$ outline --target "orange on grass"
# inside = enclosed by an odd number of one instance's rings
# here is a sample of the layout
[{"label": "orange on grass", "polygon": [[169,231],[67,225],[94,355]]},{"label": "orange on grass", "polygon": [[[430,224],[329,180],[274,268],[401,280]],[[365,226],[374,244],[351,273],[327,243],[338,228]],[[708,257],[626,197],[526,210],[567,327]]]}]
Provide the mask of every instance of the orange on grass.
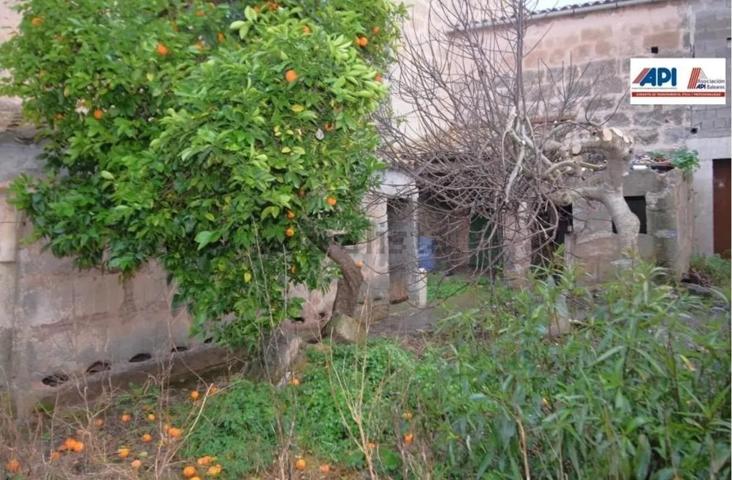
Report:
[{"label": "orange on grass", "polygon": [[379,26],[374,26],[372,29],[372,33],[375,35],[377,35],[379,34],[381,30]]},{"label": "orange on grass", "polygon": [[133,469],[138,470],[142,465],[142,461],[138,459],[134,459],[130,464]]},{"label": "orange on grass", "polygon": [[215,477],[219,475],[221,473],[222,469],[221,465],[217,464],[208,468],[207,473],[208,476]]},{"label": "orange on grass", "polygon": [[80,453],[84,451],[85,447],[84,443],[80,441],[75,441],[75,442],[72,447],[71,450],[76,453]]},{"label": "orange on grass", "polygon": [[307,462],[302,458],[298,458],[295,463],[295,469],[300,471],[304,471],[305,470],[307,466]]},{"label": "orange on grass", "polygon": [[290,210],[288,210],[286,215],[288,220],[294,220],[296,216],[294,212]]},{"label": "orange on grass", "polygon": [[93,117],[97,120],[101,120],[104,116],[105,114],[103,110],[101,109],[95,109],[93,113]]},{"label": "orange on grass", "polygon": [[156,416],[153,414],[151,413],[147,415],[147,420],[150,421],[154,421],[156,420]]},{"label": "orange on grass", "polygon": [[296,386],[300,385],[301,382],[300,381],[298,377],[293,377],[289,382],[291,385]]},{"label": "orange on grass", "polygon": [[200,466],[208,466],[213,462],[214,458],[210,456],[206,455],[197,459],[197,464]]},{"label": "orange on grass", "polygon": [[406,445],[411,445],[413,442],[414,438],[414,434],[410,432],[405,434],[404,433],[403,440]]},{"label": "orange on grass", "polygon": [[195,476],[190,479],[191,480],[201,480],[201,478],[197,476]]},{"label": "orange on grass", "polygon": [[326,198],[326,202],[329,206],[334,207],[337,203],[337,199],[333,196],[329,196]]},{"label": "orange on grass", "polygon": [[162,43],[158,43],[156,47],[156,53],[161,56],[167,56],[170,52],[170,51],[167,46],[166,46]]},{"label": "orange on grass", "polygon": [[15,458],[11,458],[5,465],[5,470],[6,468],[7,472],[12,474],[19,473],[21,469],[21,465],[18,459]]},{"label": "orange on grass", "polygon": [[298,79],[298,75],[296,71],[294,69],[290,69],[285,72],[285,78],[288,83],[292,83],[296,81]]},{"label": "orange on grass", "polygon": [[44,24],[45,21],[43,17],[36,16],[31,19],[31,25],[34,27],[39,27]]},{"label": "orange on grass", "polygon": [[150,443],[153,439],[152,435],[148,433],[144,433],[141,438],[142,442],[146,443]]},{"label": "orange on grass", "polygon": [[376,448],[377,447],[376,443],[372,442],[368,442],[367,444],[367,448],[370,450],[372,450]]},{"label": "orange on grass", "polygon": [[123,447],[121,449],[120,447],[117,451],[118,456],[123,459],[127,458],[129,456],[130,452],[129,448]]},{"label": "orange on grass", "polygon": [[326,474],[330,472],[330,465],[328,464],[321,464],[319,468],[320,473]]},{"label": "orange on grass", "polygon": [[177,439],[181,437],[183,432],[180,428],[173,427],[169,427],[171,428],[168,428],[167,432],[170,437],[174,439]]},{"label": "orange on grass", "polygon": [[126,413],[123,413],[120,418],[121,422],[125,423],[129,423],[132,419],[132,417],[130,414]]},{"label": "orange on grass", "polygon": [[199,399],[200,395],[200,392],[196,390],[194,390],[190,392],[190,396],[191,400],[195,401]]},{"label": "orange on grass", "polygon": [[67,438],[66,438],[58,450],[63,451],[69,451],[73,450],[73,448],[77,440],[71,437]]},{"label": "orange on grass", "polygon": [[193,477],[197,475],[197,471],[195,467],[191,466],[187,466],[183,469],[182,474],[185,478],[189,478]]},{"label": "orange on grass", "polygon": [[368,42],[368,38],[365,36],[358,36],[355,42],[358,46],[363,48],[367,46],[369,41]]},{"label": "orange on grass", "polygon": [[295,229],[292,227],[288,227],[285,231],[285,236],[289,238],[294,236],[295,234]]}]

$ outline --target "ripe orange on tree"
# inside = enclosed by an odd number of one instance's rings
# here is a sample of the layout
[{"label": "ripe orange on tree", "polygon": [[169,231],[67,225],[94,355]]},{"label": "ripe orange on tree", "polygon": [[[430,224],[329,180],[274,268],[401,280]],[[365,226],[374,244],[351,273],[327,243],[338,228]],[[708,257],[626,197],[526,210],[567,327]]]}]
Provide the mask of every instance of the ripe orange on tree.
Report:
[{"label": "ripe orange on tree", "polygon": [[288,227],[285,231],[285,236],[289,238],[293,237],[295,234],[295,229],[292,227]]},{"label": "ripe orange on tree", "polygon": [[326,202],[329,206],[334,207],[337,203],[337,199],[333,196],[329,196],[326,198]]},{"label": "ripe orange on tree", "polygon": [[358,36],[355,42],[359,47],[363,48],[367,46],[369,41],[368,42],[368,38],[364,36]]},{"label": "ripe orange on tree", "polygon": [[296,216],[294,212],[290,210],[288,210],[286,215],[288,220],[294,220]]},{"label": "ripe orange on tree", "polygon": [[162,43],[158,43],[156,47],[156,53],[161,56],[167,56],[170,52],[170,51],[167,46],[166,46]]},{"label": "ripe orange on tree", "polygon": [[285,78],[288,83],[292,83],[296,81],[298,79],[298,75],[296,71],[293,69],[288,69],[285,73]]},{"label": "ripe orange on tree", "polygon": [[95,109],[93,113],[93,117],[97,120],[102,120],[105,114],[103,110],[101,109]]}]

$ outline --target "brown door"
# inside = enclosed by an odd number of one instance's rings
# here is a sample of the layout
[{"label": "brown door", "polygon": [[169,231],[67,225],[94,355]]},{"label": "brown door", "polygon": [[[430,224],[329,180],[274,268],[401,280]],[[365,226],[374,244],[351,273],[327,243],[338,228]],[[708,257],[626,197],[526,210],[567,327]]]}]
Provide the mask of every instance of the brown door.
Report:
[{"label": "brown door", "polygon": [[731,210],[730,205],[731,201],[730,176],[730,159],[715,159],[713,162],[713,220],[714,252],[721,255],[726,258],[730,258],[730,233],[731,225],[730,220]]}]

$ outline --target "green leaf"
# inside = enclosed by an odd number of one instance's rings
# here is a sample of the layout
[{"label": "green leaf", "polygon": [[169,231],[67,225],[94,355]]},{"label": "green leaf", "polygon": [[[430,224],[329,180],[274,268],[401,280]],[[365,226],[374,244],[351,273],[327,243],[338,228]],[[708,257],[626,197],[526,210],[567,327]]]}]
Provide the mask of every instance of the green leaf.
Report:
[{"label": "green leaf", "polygon": [[198,244],[198,250],[200,250],[209,244],[218,240],[220,236],[220,232],[216,231],[201,231],[196,235],[195,240]]},{"label": "green leaf", "polygon": [[651,459],[651,447],[647,437],[643,434],[641,434],[638,439],[638,444],[636,449],[634,470],[636,480],[643,480],[647,477]]},{"label": "green leaf", "polygon": [[100,173],[100,175],[104,178],[108,180],[114,180],[115,177],[114,176],[111,172],[104,170],[103,169]]}]

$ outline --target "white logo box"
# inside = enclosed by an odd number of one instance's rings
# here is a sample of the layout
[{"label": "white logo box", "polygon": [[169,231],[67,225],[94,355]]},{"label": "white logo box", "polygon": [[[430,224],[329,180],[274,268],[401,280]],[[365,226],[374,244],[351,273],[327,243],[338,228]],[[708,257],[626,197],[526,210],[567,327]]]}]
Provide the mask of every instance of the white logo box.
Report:
[{"label": "white logo box", "polygon": [[726,58],[631,58],[630,63],[629,85],[630,89],[630,103],[642,105],[723,105],[727,103],[726,85],[727,75]]}]

